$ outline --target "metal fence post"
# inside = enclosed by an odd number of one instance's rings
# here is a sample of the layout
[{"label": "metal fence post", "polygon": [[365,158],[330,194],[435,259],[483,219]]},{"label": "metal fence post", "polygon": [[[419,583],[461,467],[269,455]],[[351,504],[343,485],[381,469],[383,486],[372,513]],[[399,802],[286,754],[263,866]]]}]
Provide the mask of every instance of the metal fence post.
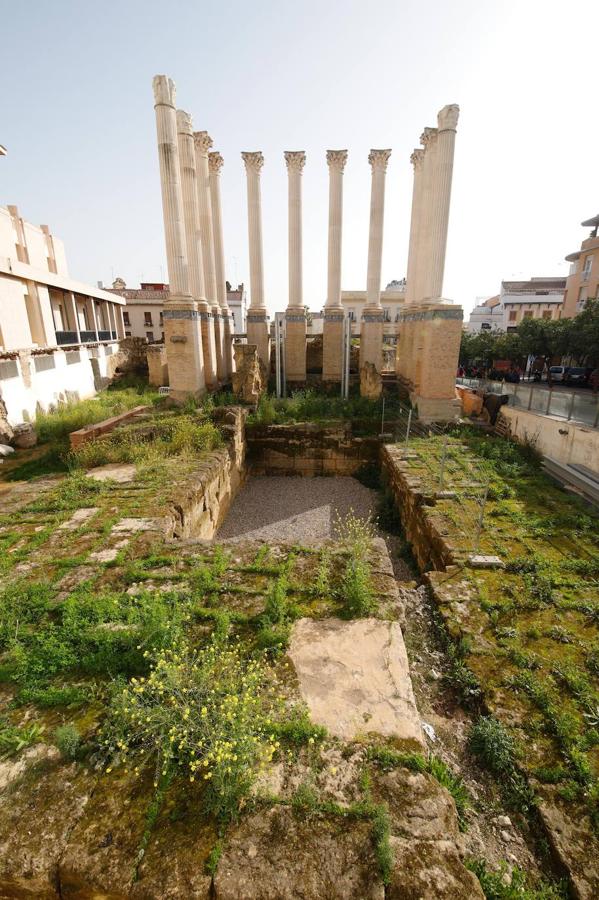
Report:
[{"label": "metal fence post", "polygon": [[444,476],[446,460],[447,452],[447,448],[448,438],[446,434],[445,436],[443,446],[439,478],[439,489],[442,490],[443,488]]},{"label": "metal fence post", "polygon": [[410,409],[408,413],[408,417],[407,424],[405,442],[405,446],[406,450],[408,448],[408,444],[411,424],[412,414],[412,409]]},{"label": "metal fence post", "polygon": [[531,383],[530,389],[528,405],[528,410],[532,409],[531,408],[533,395],[534,387]]},{"label": "metal fence post", "polygon": [[575,399],[575,392],[572,392],[570,404],[569,406],[567,420],[570,421],[572,417]]},{"label": "metal fence post", "polygon": [[548,397],[545,414],[548,415],[550,410],[552,397],[553,389],[551,386],[548,393]]},{"label": "metal fence post", "polygon": [[484,492],[481,501],[481,506],[476,529],[475,540],[475,552],[478,553],[484,518],[484,514],[489,488],[489,477],[487,476]]}]

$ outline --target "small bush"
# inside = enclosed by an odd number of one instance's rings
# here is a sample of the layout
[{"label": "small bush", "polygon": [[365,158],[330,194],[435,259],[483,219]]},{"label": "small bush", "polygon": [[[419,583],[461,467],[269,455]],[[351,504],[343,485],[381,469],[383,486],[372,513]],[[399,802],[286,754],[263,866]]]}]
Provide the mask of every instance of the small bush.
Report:
[{"label": "small bush", "polygon": [[148,678],[134,679],[113,701],[103,740],[111,765],[123,763],[138,772],[142,764],[153,766],[165,777],[184,772],[191,782],[198,780],[206,784],[205,809],[226,820],[235,815],[242,799],[249,791],[257,769],[271,759],[278,746],[271,728],[271,708],[265,693],[266,670],[260,661],[244,659],[240,648],[214,643],[199,651],[183,646],[177,650],[166,650],[159,653]]},{"label": "small bush", "polygon": [[54,742],[63,757],[70,760],[75,759],[81,744],[81,737],[76,727],[70,724],[66,724],[56,728],[54,734]]},{"label": "small bush", "polygon": [[499,721],[492,717],[482,716],[472,728],[469,735],[468,744],[470,751],[481,759],[485,766],[497,776],[510,775],[513,771],[517,755],[517,748],[514,740]]},{"label": "small bush", "polygon": [[376,608],[376,602],[372,590],[370,580],[370,568],[364,560],[352,558],[347,563],[341,589],[342,601],[345,615],[349,618],[355,618],[366,617],[372,614]]},{"label": "small bush", "polygon": [[481,885],[484,894],[487,900],[564,900],[568,895],[565,883],[553,883],[543,880],[535,885],[523,870],[516,867],[512,869],[510,879],[506,882],[505,876],[508,869],[507,864],[504,863],[499,871],[495,872],[489,869],[486,862],[481,859],[471,859],[466,861],[466,867],[475,874]]}]

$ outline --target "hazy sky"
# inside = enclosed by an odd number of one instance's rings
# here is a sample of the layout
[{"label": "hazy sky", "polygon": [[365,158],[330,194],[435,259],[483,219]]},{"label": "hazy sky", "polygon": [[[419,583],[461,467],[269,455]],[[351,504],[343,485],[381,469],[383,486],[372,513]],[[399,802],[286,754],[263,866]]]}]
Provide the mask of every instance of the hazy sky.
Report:
[{"label": "hazy sky", "polygon": [[345,178],[342,288],[365,289],[370,185],[369,148],[392,147],[388,170],[382,286],[406,273],[412,178],[409,156],[424,126],[436,124],[436,111],[448,102],[460,105],[444,295],[470,309],[477,296],[496,294],[502,278],[566,274],[565,254],[577,249],[585,233],[578,223],[599,212],[599,127],[595,86],[599,5],[595,0],[495,0],[375,0],[255,0],[204,2],[197,0],[53,0],[0,0],[2,43],[2,97],[0,139],[10,153],[0,160],[0,205],[15,203],[26,220],[47,224],[65,242],[71,275],[92,282],[121,276],[132,286],[142,280],[167,280],[152,91],[152,75],[165,72],[176,82],[178,106],[193,113],[195,129],[207,129],[225,158],[222,181],[227,278],[249,284],[245,174],[240,151],[262,150],[265,156],[262,183],[266,299],[271,312],[287,303],[287,193],[284,149],[304,149],[308,156],[303,178],[304,246],[304,303],[319,309],[326,295],[328,177],[325,149],[349,149]]}]

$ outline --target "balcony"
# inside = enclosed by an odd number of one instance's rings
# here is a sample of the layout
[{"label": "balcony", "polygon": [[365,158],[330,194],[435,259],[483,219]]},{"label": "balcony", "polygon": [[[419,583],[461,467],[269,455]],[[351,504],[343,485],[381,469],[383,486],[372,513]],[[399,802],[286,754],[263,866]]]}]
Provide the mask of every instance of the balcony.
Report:
[{"label": "balcony", "polygon": [[102,330],[98,332],[98,340],[101,341],[108,341],[112,339],[112,332],[107,330]]},{"label": "balcony", "polygon": [[96,342],[98,338],[95,331],[85,330],[80,331],[80,337],[81,343]]},{"label": "balcony", "polygon": [[67,345],[78,344],[79,342],[77,332],[73,331],[56,331],[56,341],[58,346]]}]

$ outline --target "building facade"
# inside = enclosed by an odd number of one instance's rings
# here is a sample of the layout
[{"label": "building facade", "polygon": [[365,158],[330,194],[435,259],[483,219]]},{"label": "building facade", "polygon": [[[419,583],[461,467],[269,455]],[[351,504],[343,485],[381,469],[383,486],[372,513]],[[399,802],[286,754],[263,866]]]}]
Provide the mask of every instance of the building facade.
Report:
[{"label": "building facade", "polygon": [[562,315],[566,279],[562,277],[534,277],[527,281],[502,281],[499,298],[503,315],[502,330],[509,332],[515,331],[521,321],[528,318],[553,319],[559,319]]},{"label": "building facade", "polygon": [[470,333],[479,333],[482,331],[497,331],[502,330],[504,326],[503,319],[504,313],[499,295],[495,295],[476,305],[470,314],[466,329]]},{"label": "building facade", "polygon": [[50,233],[47,225],[36,226],[21,219],[16,206],[0,207],[0,350],[5,351],[62,346],[75,346],[116,340],[125,335],[121,311],[123,301],[107,292],[70,278],[63,242]]},{"label": "building facade", "polygon": [[[164,341],[163,309],[169,297],[169,284],[142,282],[137,289],[128,288],[124,280],[118,277],[107,291],[122,298],[125,304],[123,313],[125,336],[143,338],[150,343]],[[243,283],[239,285],[236,290],[231,290],[231,285],[227,281],[227,300],[234,319],[236,335],[246,333],[246,311],[247,299]]]},{"label": "building facade", "polygon": [[584,227],[592,228],[589,237],[582,241],[581,249],[566,256],[566,260],[571,264],[566,284],[563,315],[568,318],[573,317],[583,310],[588,300],[599,299],[599,215],[580,223]]},{"label": "building facade", "polygon": [[0,207],[0,412],[12,424],[34,419],[39,409],[45,410],[58,403],[90,397],[110,380],[121,358],[119,342],[125,335],[122,311],[125,302],[119,297],[69,277],[63,243],[44,226],[36,226],[22,219],[15,206]]},{"label": "building facade", "polygon": [[[399,318],[405,302],[405,280],[390,282],[380,294],[380,300],[384,314],[384,334],[393,335],[397,334]],[[367,291],[341,291],[341,303],[348,312],[352,321],[352,333],[358,335],[360,332],[363,310],[366,304]]]}]

